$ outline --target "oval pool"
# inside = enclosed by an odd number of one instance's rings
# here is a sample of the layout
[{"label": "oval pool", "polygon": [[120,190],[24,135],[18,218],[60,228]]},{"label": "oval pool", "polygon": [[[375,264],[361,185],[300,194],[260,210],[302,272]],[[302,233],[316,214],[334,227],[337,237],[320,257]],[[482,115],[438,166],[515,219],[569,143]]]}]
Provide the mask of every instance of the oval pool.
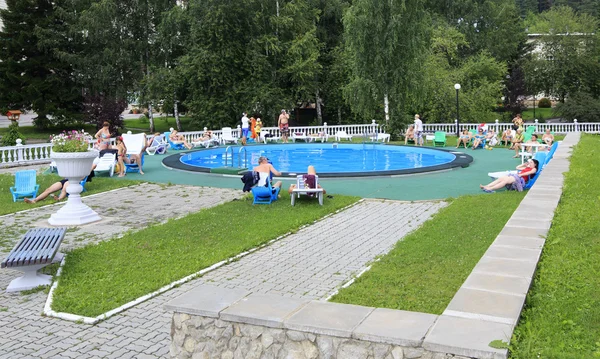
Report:
[{"label": "oval pool", "polygon": [[225,156],[225,147],[199,150],[170,156],[162,161],[166,167],[190,171],[203,172],[209,172],[216,168],[231,167],[251,168],[257,165],[259,156],[265,156],[269,158],[275,168],[285,175],[294,175],[298,173],[306,173],[308,165],[314,165],[320,177],[344,177],[390,175],[426,172],[447,169],[454,167],[465,167],[472,162],[472,157],[462,153],[430,148],[376,144],[344,144],[318,143],[316,144],[293,144],[259,145],[245,147],[246,155],[240,146],[232,147],[234,153],[232,162],[230,149],[229,155]]}]

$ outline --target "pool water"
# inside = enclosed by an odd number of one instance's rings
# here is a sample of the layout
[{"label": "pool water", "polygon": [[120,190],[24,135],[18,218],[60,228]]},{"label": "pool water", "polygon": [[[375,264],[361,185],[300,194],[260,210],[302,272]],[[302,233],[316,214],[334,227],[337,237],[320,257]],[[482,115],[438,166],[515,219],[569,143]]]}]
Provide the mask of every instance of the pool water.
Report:
[{"label": "pool water", "polygon": [[323,143],[319,144],[289,144],[246,146],[240,154],[240,147],[233,147],[234,153],[232,162],[230,149],[229,155],[225,157],[225,147],[191,152],[181,156],[180,160],[183,164],[196,167],[209,168],[225,167],[227,158],[227,165],[231,167],[240,167],[251,168],[258,165],[259,156],[267,156],[277,170],[288,174],[305,173],[308,166],[313,164],[320,175],[329,174],[336,175],[351,174],[356,175],[383,174],[405,170],[410,170],[445,165],[455,160],[456,156],[449,152],[428,148],[386,145],[380,144],[342,144]]}]

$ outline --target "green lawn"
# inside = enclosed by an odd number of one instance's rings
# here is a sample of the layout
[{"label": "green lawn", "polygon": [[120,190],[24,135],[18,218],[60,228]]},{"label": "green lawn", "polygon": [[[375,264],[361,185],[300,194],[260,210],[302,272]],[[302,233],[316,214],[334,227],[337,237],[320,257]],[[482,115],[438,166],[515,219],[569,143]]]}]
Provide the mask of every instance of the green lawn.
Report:
[{"label": "green lawn", "polygon": [[[148,120],[142,121],[138,119],[128,119],[124,121],[125,126],[124,131],[130,130],[135,133],[138,132],[144,132],[149,133],[149,124]],[[158,132],[167,132],[171,128],[177,128],[175,118],[173,117],[154,117],[155,131]],[[180,117],[181,122],[183,131],[202,131],[204,127],[190,125],[191,117]]]},{"label": "green lawn", "polygon": [[600,171],[600,135],[583,135],[581,142],[576,147],[572,156],[570,170],[567,174],[562,197],[558,207],[547,239],[533,284],[528,296],[520,322],[515,331],[511,346],[511,357],[515,359],[544,358],[600,358],[600,179],[598,175]]},{"label": "green lawn", "polygon": [[536,119],[541,120],[549,119],[552,118],[556,117],[553,113],[554,109],[550,108],[536,108],[535,111],[535,118],[534,116],[534,112],[532,108],[531,109],[527,109],[522,112],[522,118],[526,121],[532,121]]},{"label": "green lawn", "polygon": [[123,237],[76,249],[69,253],[54,296],[53,310],[89,316],[96,316],[158,289],[163,286],[244,251],[265,243],[286,233],[297,229],[337,210],[356,202],[359,198],[337,195],[320,206],[310,199],[299,202],[294,208],[290,209],[288,193],[284,193],[281,199],[270,205],[253,205],[249,196],[242,200],[230,202],[133,233],[127,234]]},{"label": "green lawn", "polygon": [[[54,202],[50,197],[44,201],[33,204],[28,204],[21,201],[17,202],[13,202],[12,196],[8,188],[14,186],[14,176],[11,174],[0,174],[0,215],[6,214],[50,204]],[[139,181],[125,180],[118,180],[106,177],[94,177],[92,182],[85,184],[86,192],[82,193],[82,196],[85,196],[114,189],[128,186],[139,183]],[[55,174],[49,174],[47,175],[37,175],[37,182],[40,186],[40,190],[38,191],[38,195],[51,185],[62,178]]]},{"label": "green lawn", "polygon": [[335,302],[430,313],[441,314],[482,256],[501,230],[523,198],[525,193],[503,191],[498,193],[486,195],[464,196],[456,199],[417,230],[396,244],[395,248],[373,265],[371,269],[350,286],[342,290],[330,300]]}]

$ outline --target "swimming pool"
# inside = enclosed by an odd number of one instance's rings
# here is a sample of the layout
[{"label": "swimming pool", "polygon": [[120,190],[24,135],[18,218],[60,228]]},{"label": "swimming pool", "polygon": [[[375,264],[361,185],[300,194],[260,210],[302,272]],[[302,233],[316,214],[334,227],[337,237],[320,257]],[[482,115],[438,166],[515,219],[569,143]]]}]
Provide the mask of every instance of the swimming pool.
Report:
[{"label": "swimming pool", "polygon": [[258,164],[258,157],[263,156],[268,157],[276,169],[282,172],[284,176],[299,173],[306,173],[307,165],[314,165],[320,177],[349,177],[416,173],[447,169],[460,166],[465,167],[472,162],[472,157],[462,153],[430,148],[376,144],[344,144],[318,143],[316,144],[284,144],[247,146],[239,152],[241,147],[232,147],[234,151],[233,161],[231,157],[231,152],[226,156],[224,147],[194,151],[170,156],[163,161],[164,165],[171,168],[200,172],[209,172],[213,169],[225,167],[226,163],[230,167],[252,168]]}]

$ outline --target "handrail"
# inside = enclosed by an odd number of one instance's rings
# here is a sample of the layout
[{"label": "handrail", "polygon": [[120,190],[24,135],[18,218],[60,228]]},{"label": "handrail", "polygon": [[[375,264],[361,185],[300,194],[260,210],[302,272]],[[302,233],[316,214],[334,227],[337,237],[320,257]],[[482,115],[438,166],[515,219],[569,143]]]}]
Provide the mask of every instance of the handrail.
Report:
[{"label": "handrail", "polygon": [[232,147],[231,146],[227,146],[224,153],[225,159],[225,167],[227,167],[228,161],[228,154],[230,148],[231,150],[231,165],[233,168],[233,156],[234,152]]},{"label": "handrail", "polygon": [[[243,146],[239,148],[238,155],[238,168],[242,168],[241,163],[241,153],[243,149],[245,154],[244,159],[244,163],[247,164],[247,152],[246,147]],[[232,167],[233,165],[233,158],[232,160]],[[233,150],[232,151],[233,153]]]}]

